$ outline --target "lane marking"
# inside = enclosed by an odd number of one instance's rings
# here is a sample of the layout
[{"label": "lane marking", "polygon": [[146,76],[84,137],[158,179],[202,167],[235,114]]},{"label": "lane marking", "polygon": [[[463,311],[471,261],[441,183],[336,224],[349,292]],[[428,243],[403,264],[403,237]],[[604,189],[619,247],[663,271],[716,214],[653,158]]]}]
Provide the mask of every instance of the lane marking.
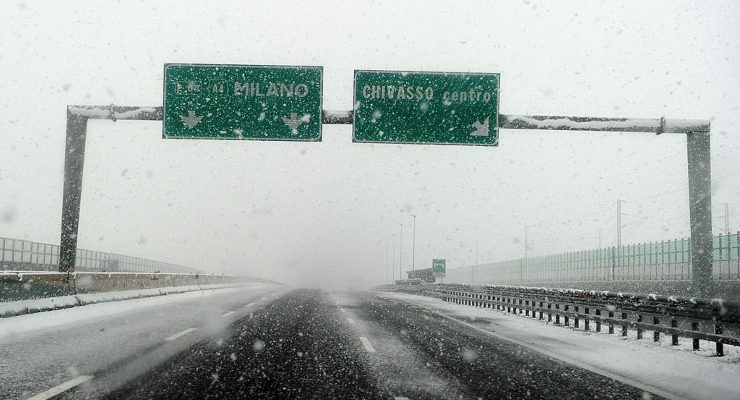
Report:
[{"label": "lane marking", "polygon": [[250,307],[254,305],[256,303],[253,302],[248,304],[244,307]]},{"label": "lane marking", "polygon": [[508,337],[479,327],[448,315],[442,312],[422,304],[406,299],[397,299],[403,302],[426,309],[435,314],[484,334],[506,341],[513,343],[545,355],[549,357],[580,368],[606,377],[654,394],[667,399],[678,400],[688,400],[687,398],[667,391],[603,369],[551,351],[532,344]]},{"label": "lane marking", "polygon": [[354,324],[354,322],[352,318],[347,318],[347,320],[350,324]]},{"label": "lane marking", "polygon": [[264,300],[268,297],[264,296],[266,297],[261,297],[260,300]]},{"label": "lane marking", "polygon": [[396,396],[395,395],[394,400],[411,400],[407,397],[401,396]]},{"label": "lane marking", "polygon": [[367,352],[371,353],[375,353],[376,351],[373,346],[370,342],[366,337],[359,337],[359,338]]},{"label": "lane marking", "polygon": [[221,317],[227,317],[232,314],[234,313],[234,311],[231,311],[227,312],[221,315]]},{"label": "lane marking", "polygon": [[196,330],[196,328],[189,328],[166,338],[165,341],[173,341],[190,333]]},{"label": "lane marking", "polygon": [[339,308],[341,312],[346,312],[346,310],[340,307],[341,308]]},{"label": "lane marking", "polygon": [[93,378],[93,376],[81,375],[56,386],[27,399],[28,400],[47,400],[75,387],[80,385],[85,382]]}]

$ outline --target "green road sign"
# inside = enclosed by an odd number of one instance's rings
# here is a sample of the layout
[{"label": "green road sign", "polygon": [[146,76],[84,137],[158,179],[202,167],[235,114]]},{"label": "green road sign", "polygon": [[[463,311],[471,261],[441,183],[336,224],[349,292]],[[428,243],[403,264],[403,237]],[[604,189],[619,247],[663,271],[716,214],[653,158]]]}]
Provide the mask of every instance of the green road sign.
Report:
[{"label": "green road sign", "polygon": [[446,260],[444,259],[433,259],[433,273],[436,275],[444,275],[446,271]]},{"label": "green road sign", "polygon": [[322,67],[258,66],[185,64],[166,64],[164,68],[164,97],[163,138],[273,140],[296,141],[320,141],[322,121]]},{"label": "green road sign", "polygon": [[354,88],[354,113],[353,142],[425,144],[452,144],[498,146],[498,120],[499,74],[462,73],[399,72],[391,71],[355,71]]}]

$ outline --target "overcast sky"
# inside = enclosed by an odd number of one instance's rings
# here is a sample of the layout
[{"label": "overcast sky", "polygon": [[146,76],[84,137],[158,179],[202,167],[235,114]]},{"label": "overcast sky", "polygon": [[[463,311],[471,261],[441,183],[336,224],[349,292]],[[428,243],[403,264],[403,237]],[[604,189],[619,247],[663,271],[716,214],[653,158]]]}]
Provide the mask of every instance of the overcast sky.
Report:
[{"label": "overcast sky", "polygon": [[[730,203],[731,230],[740,230],[740,3],[733,1],[418,1],[324,1],[302,2],[280,1],[0,1],[0,236],[58,244],[60,228],[66,104],[162,105],[163,63],[198,63],[323,65],[324,109],[351,110],[354,69],[496,72],[501,74],[500,110],[505,114],[518,114],[711,119],[714,233],[724,230],[723,202]],[[350,125],[324,125],[322,143],[161,140],[161,122],[91,121],[89,125],[78,246],[173,262],[209,271],[257,275],[297,284],[365,287],[386,279],[392,247],[398,259],[400,226],[403,222],[403,265],[411,266],[412,214],[416,216],[416,267],[430,267],[432,258],[448,258],[448,267],[521,257],[525,224],[529,227],[530,255],[598,247],[616,243],[616,199],[624,199],[624,243],[688,237],[688,201],[685,138],[679,135],[517,131],[501,130],[499,147],[352,144]]]}]

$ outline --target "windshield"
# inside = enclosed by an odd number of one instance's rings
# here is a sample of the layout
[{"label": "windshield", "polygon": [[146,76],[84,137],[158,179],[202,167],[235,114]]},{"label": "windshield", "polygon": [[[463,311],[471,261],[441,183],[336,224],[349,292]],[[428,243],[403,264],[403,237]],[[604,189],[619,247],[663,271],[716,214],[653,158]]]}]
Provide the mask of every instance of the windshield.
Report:
[{"label": "windshield", "polygon": [[739,5],[733,2],[479,1],[354,1],[99,2],[90,0],[42,2],[12,0],[0,3],[0,327],[0,399],[322,398],[395,399],[603,398],[738,399],[740,366],[740,90]]}]

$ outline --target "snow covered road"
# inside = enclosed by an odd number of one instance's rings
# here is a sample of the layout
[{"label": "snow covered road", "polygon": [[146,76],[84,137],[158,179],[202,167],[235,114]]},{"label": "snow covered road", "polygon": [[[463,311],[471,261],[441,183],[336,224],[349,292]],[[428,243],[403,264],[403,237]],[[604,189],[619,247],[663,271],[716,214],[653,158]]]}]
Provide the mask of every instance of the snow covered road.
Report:
[{"label": "snow covered road", "polygon": [[0,376],[4,377],[0,398],[26,398],[37,393],[61,393],[57,399],[230,398],[487,399],[491,398],[632,399],[738,399],[736,381],[740,368],[733,354],[721,359],[679,348],[556,327],[537,320],[443,302],[436,299],[395,293],[335,292],[302,289],[287,291],[283,287],[256,286],[92,305],[74,309],[34,314],[0,321]]},{"label": "snow covered road", "polygon": [[[236,288],[198,291],[147,298],[95,304],[85,306],[0,319],[0,398],[26,398],[79,376],[94,375],[99,371],[138,356],[165,342],[174,335],[193,329],[173,342],[173,351],[181,351],[198,338],[225,329],[233,318],[244,315],[260,305],[259,299],[267,293],[279,291],[281,287],[259,284],[254,284]],[[222,317],[223,313],[235,311],[233,315]],[[258,302],[250,307],[244,307],[251,302]]]}]

